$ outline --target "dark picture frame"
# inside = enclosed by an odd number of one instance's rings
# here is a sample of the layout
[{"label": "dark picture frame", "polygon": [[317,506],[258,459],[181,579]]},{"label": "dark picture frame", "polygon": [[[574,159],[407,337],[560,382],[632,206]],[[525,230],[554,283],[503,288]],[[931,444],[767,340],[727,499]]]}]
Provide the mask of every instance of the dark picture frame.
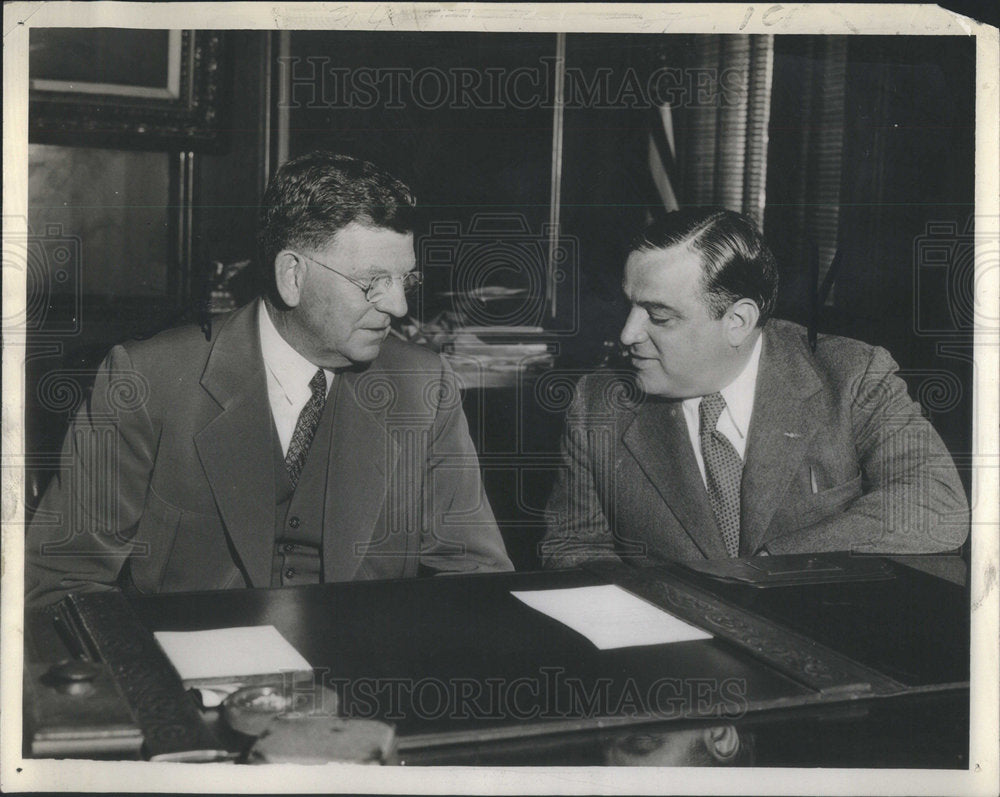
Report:
[{"label": "dark picture frame", "polygon": [[219,31],[170,30],[120,30],[72,28],[38,28],[31,30],[29,140],[34,143],[155,150],[219,151],[225,128],[225,36]]}]

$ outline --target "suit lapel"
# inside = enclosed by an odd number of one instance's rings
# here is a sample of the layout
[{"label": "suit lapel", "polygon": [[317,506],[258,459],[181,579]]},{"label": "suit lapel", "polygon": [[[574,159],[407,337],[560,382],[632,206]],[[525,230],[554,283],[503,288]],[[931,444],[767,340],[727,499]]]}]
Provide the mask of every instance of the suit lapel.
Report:
[{"label": "suit lapel", "polygon": [[804,341],[787,339],[792,332],[776,331],[769,325],[765,330],[741,487],[741,555],[752,555],[764,543],[768,525],[790,480],[799,467],[818,425],[817,414],[810,408],[821,384],[805,354]]},{"label": "suit lapel", "polygon": [[[360,373],[346,370],[335,379],[335,402],[332,428],[331,455],[327,481],[323,546],[324,581],[344,581],[353,579],[369,547],[376,555],[380,539],[372,540],[374,528],[384,505],[389,482],[389,474],[393,473],[398,455],[398,446],[387,431],[386,406],[363,407],[358,398]],[[396,528],[394,518],[387,517],[383,533],[405,534],[414,530],[409,528]],[[406,512],[400,512],[399,523],[410,518]],[[370,374],[379,367],[375,364],[364,373]],[[396,551],[395,540],[385,547]]]},{"label": "suit lapel", "polygon": [[272,435],[260,432],[273,427],[257,325],[257,301],[236,312],[219,332],[201,380],[202,387],[220,404],[221,412],[196,434],[194,442],[231,542],[253,587],[269,586],[273,554],[275,499],[273,467]]},{"label": "suit lapel", "polygon": [[648,399],[637,410],[634,420],[623,433],[624,443],[684,529],[707,558],[725,558],[727,554],[691,445],[681,406],[676,402]]}]

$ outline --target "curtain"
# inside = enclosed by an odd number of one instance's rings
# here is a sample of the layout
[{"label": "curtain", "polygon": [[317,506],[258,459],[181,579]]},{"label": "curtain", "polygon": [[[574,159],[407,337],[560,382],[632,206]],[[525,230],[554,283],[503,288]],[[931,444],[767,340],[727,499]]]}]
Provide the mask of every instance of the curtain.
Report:
[{"label": "curtain", "polygon": [[675,91],[670,103],[657,108],[650,137],[650,170],[664,208],[719,205],[745,214],[761,225],[763,218],[773,58],[773,36],[727,35],[682,36],[676,44],[666,45],[662,61],[673,66]]},{"label": "curtain", "polygon": [[[777,257],[781,271],[782,292],[779,301],[779,315],[814,323],[818,290],[824,284],[840,243],[839,234],[843,222],[841,206],[845,147],[845,109],[848,39],[844,36],[789,36],[779,39],[776,56],[779,64],[772,85],[770,129],[768,157],[771,167],[767,182],[768,202],[764,228],[768,240]],[[827,304],[833,300],[832,290],[826,297]]]},{"label": "curtain", "polygon": [[847,40],[844,36],[808,37],[808,78],[802,95],[804,123],[800,140],[798,171],[801,177],[793,202],[797,211],[796,226],[801,232],[797,244],[797,262],[805,263],[817,260],[818,278],[820,283],[824,280],[837,250],[844,141],[844,116]]}]

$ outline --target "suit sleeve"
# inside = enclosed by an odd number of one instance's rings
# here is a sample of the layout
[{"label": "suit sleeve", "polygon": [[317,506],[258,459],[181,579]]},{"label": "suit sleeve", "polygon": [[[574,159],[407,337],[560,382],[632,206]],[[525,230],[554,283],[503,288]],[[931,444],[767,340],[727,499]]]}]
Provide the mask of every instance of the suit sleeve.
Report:
[{"label": "suit sleeve", "polygon": [[909,398],[905,382],[897,375],[898,366],[884,349],[875,348],[863,378],[856,382],[851,399],[852,428],[862,481],[862,495],[837,514],[768,542],[765,549],[772,554],[801,553],[843,550],[873,554],[910,554],[943,552],[960,547],[968,536],[969,506],[953,461],[939,436],[921,412],[920,406]]},{"label": "suit sleeve", "polygon": [[423,513],[425,521],[421,530],[420,551],[420,565],[434,572],[478,572],[509,571],[513,568],[482,484],[478,458],[469,433],[468,424],[462,408],[461,395],[457,377],[443,360],[434,398],[435,414],[428,451],[426,479],[428,505]]},{"label": "suit sleeve", "polygon": [[58,472],[54,475],[28,527],[25,545],[26,602],[31,606],[56,602],[70,592],[89,592],[113,588],[126,559],[137,552],[131,541],[143,510],[155,451],[155,437],[147,406],[149,391],[145,377],[134,369],[125,349],[117,345],[100,366],[90,395],[72,421],[63,444]]},{"label": "suit sleeve", "polygon": [[615,550],[614,541],[601,499],[601,491],[591,464],[595,455],[590,446],[593,437],[587,431],[589,427],[585,396],[586,378],[578,384],[574,398],[568,413],[561,444],[561,463],[547,507],[547,530],[540,547],[543,566],[547,568],[569,568],[595,561],[620,560]]}]

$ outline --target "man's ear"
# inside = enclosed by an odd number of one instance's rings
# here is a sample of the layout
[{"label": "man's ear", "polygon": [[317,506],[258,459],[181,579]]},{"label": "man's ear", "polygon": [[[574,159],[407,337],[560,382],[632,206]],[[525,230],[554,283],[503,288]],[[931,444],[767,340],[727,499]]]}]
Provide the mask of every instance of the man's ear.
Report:
[{"label": "man's ear", "polygon": [[740,751],[741,743],[738,731],[732,724],[708,728],[703,731],[703,740],[707,751],[716,762],[724,764],[732,761]]},{"label": "man's ear", "polygon": [[290,250],[282,250],[275,257],[274,266],[277,291],[283,302],[289,307],[296,307],[300,301],[305,274],[305,268],[301,258]]},{"label": "man's ear", "polygon": [[759,308],[754,300],[747,298],[741,298],[732,304],[726,312],[726,332],[729,343],[735,348],[740,346],[750,337],[757,325],[760,315]]}]

